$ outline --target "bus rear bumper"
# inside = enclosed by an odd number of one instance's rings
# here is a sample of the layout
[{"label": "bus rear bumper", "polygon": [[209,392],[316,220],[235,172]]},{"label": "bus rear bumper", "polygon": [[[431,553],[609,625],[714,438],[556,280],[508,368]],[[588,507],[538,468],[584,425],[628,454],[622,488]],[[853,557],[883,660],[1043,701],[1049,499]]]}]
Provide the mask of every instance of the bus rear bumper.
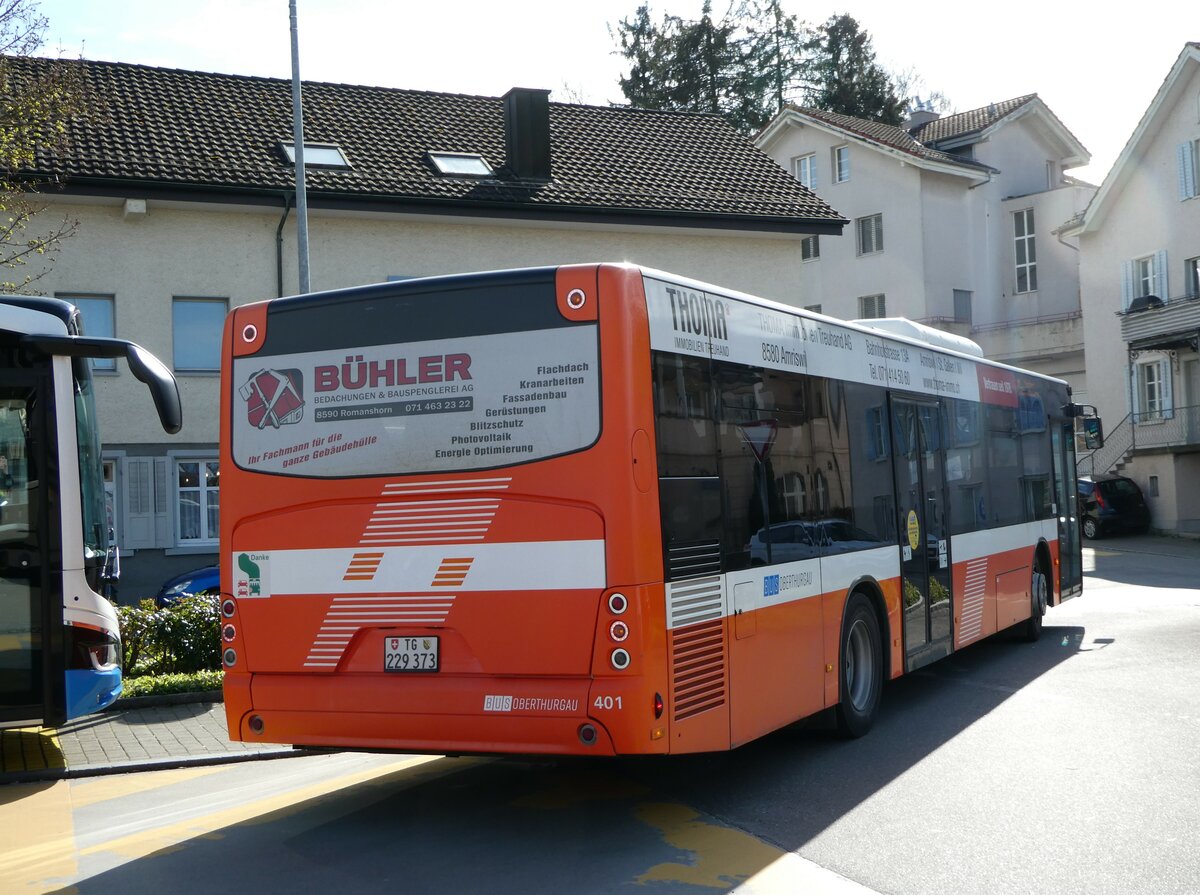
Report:
[{"label": "bus rear bumper", "polygon": [[589,679],[558,679],[469,677],[419,678],[397,675],[332,677],[324,675],[227,675],[224,688],[228,729],[232,740],[354,750],[390,750],[414,753],[616,755],[613,739],[603,723],[588,715]]},{"label": "bus rear bumper", "polygon": [[[283,743],[301,747],[332,748],[363,751],[390,751],[430,754],[538,754],[612,756],[616,754],[608,732],[594,720],[583,717],[498,717],[340,712],[251,711],[241,719],[239,734],[230,737],[247,742]],[[262,732],[253,732],[260,723]]]}]

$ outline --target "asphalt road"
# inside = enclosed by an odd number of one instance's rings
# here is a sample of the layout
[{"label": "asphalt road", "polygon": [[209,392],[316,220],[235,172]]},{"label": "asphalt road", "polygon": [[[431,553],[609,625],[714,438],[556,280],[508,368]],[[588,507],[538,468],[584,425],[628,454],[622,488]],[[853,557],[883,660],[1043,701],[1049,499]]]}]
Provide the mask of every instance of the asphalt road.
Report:
[{"label": "asphalt road", "polygon": [[851,892],[920,893],[1194,893],[1200,890],[1200,760],[1200,543],[1133,537],[1089,545],[1085,596],[1050,611],[1041,641],[1033,645],[995,638],[887,686],[881,719],[868,738],[845,743],[815,725],[785,730],[727,755],[610,762],[527,761],[335,755],[8,787],[0,791],[0,817],[23,817],[0,850],[0,891],[93,893],[308,892],[364,893]]}]

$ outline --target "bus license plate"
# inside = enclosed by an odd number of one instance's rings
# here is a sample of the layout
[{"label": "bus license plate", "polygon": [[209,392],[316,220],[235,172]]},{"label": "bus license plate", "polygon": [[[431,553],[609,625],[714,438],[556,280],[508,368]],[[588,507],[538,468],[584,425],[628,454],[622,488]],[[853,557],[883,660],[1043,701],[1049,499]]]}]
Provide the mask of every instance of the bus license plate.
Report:
[{"label": "bus license plate", "polygon": [[387,672],[436,672],[439,668],[439,638],[435,636],[427,637],[385,637],[384,667]]}]

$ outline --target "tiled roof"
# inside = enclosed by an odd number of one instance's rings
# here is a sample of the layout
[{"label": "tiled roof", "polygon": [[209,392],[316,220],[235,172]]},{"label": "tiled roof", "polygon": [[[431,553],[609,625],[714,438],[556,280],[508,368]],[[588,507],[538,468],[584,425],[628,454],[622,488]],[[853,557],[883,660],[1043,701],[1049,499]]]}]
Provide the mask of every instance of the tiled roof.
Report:
[{"label": "tiled roof", "polygon": [[987,166],[973,161],[928,147],[901,128],[878,122],[812,108],[800,108],[796,110],[811,118],[822,121],[844,131],[893,149],[899,150],[922,159],[965,167],[975,170],[987,170]]},{"label": "tiled roof", "polygon": [[933,145],[943,141],[957,138],[982,131],[1027,103],[1037,98],[1037,94],[1029,94],[984,107],[935,119],[914,129],[913,136],[927,145]]},{"label": "tiled roof", "polygon": [[[552,178],[548,183],[516,180],[505,173],[506,145],[503,99],[306,81],[303,86],[306,143],[337,143],[353,166],[348,170],[307,168],[308,201],[315,205],[371,203],[464,213],[486,208],[490,213],[593,219],[613,216],[666,218],[662,223],[804,232],[836,232],[844,221],[840,215],[717,116],[550,103]],[[60,176],[71,188],[128,187],[216,190],[244,194],[281,193],[294,187],[294,173],[279,147],[292,142],[291,85],[289,80],[194,72],[120,63],[84,61],[85,76],[107,106],[103,121],[73,125],[71,151],[59,156],[40,155],[33,174]],[[497,178],[485,180],[450,179],[438,174],[426,158],[429,151],[479,153],[499,172]],[[10,72],[19,75],[49,64],[48,60],[8,58]]]}]

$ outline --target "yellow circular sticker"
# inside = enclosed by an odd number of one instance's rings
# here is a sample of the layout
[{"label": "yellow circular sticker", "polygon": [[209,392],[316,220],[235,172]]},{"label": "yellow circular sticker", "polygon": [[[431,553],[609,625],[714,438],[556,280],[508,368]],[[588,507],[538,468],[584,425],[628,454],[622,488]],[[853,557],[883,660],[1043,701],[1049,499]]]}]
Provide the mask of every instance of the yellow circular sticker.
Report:
[{"label": "yellow circular sticker", "polygon": [[910,510],[907,519],[907,529],[909,545],[915,551],[918,547],[920,539],[920,530],[918,518],[915,510]]}]

